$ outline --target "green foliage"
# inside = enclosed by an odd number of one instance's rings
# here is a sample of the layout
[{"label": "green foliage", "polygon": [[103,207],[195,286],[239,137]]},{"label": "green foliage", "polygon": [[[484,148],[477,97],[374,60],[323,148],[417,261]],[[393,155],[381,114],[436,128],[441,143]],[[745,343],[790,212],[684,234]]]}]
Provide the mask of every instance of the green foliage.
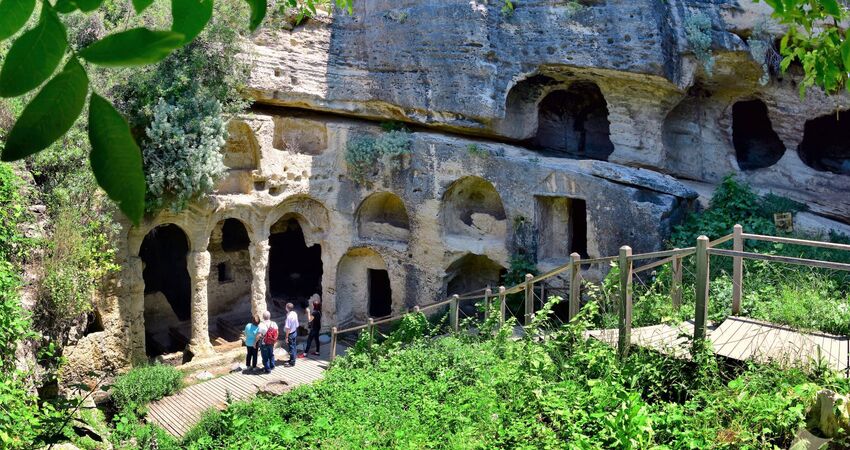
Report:
[{"label": "green foliage", "polygon": [[220,150],[227,136],[226,124],[221,115],[221,106],[216,100],[185,96],[172,105],[161,99],[154,112],[154,118],[147,130],[143,156],[147,186],[146,201],[146,211],[154,212],[167,207],[176,212],[186,207],[189,201],[212,191],[216,183],[224,174],[226,170]]},{"label": "green foliage", "polygon": [[[21,159],[46,148],[70,130],[85,104],[89,81],[85,71],[76,59],[70,59],[63,71],[47,83],[26,107],[9,133],[1,158],[6,161]],[[59,102],[54,101],[57,96],[62,96],[63,101]]]},{"label": "green foliage", "polygon": [[367,136],[354,137],[347,143],[345,156],[348,173],[352,180],[361,184],[368,184],[372,176],[377,173],[376,165],[380,162],[386,167],[392,170],[400,168],[402,159],[411,152],[411,143],[410,134],[406,129],[402,128],[384,132],[377,137]]},{"label": "green foliage", "polygon": [[843,25],[850,16],[850,10],[845,2],[840,3],[836,0],[764,0],[774,10],[773,17],[789,28],[780,42],[780,52],[783,57],[780,65],[783,72],[794,62],[801,63],[805,75],[799,85],[800,97],[804,96],[807,89],[816,86],[828,94],[836,94],[842,89],[848,87],[847,81],[850,76],[850,34]]},{"label": "green foliage", "polygon": [[770,200],[768,204],[755,193],[749,185],[736,181],[732,175],[725,177],[714,193],[708,209],[697,214],[690,214],[686,219],[683,224],[675,228],[671,238],[674,247],[686,247],[693,246],[697,236],[703,234],[713,239],[729,234],[735,224],[741,224],[745,232],[760,234],[776,234],[776,229],[771,216],[769,219],[762,214],[765,210],[773,208],[776,200]]},{"label": "green foliage", "polygon": [[20,192],[23,182],[14,172],[11,166],[5,163],[0,163],[0,261],[16,260],[23,257],[32,242],[20,234],[19,225],[27,219],[26,203]]},{"label": "green foliage", "polygon": [[690,15],[685,20],[685,30],[687,38],[696,57],[703,65],[704,70],[707,74],[711,75],[715,61],[712,51],[712,36],[711,19],[702,12]]},{"label": "green foliage", "polygon": [[[59,0],[53,3],[47,1],[41,2],[41,14],[34,27],[20,34],[3,57],[3,65],[0,69],[0,97],[20,97],[40,85],[52,75],[61,61],[69,54],[66,68],[45,85],[26,108],[11,131],[2,153],[2,159],[6,161],[19,159],[47,148],[71,129],[81,113],[90,85],[87,71],[79,65],[78,58],[106,67],[138,66],[160,60],[179,47],[193,42],[211,21],[215,2],[203,0],[171,0],[171,32],[154,30],[145,27],[126,30],[126,20],[121,30],[94,41],[81,40],[89,45],[80,51],[68,45],[67,28],[59,14],[103,12],[107,15],[120,7],[117,2],[104,2],[100,0]],[[128,171],[129,176],[124,182],[135,185],[128,189],[104,181],[109,177],[97,176],[98,181],[133,223],[141,221],[143,197],[141,168],[135,165],[111,166],[112,152],[118,152],[119,160],[127,160],[126,151],[134,147],[129,133],[122,132],[112,134],[114,145],[90,155],[92,166],[118,171]],[[15,34],[29,20],[35,9],[33,0],[0,0],[0,41]],[[263,20],[266,10],[264,1],[247,0],[250,11],[249,29],[255,30]],[[299,10],[305,16],[315,13],[320,0],[285,0],[285,4]],[[153,0],[132,0],[137,15],[151,6]],[[337,5],[352,12],[353,0],[335,0]],[[163,96],[172,106],[177,104],[167,96],[155,95],[156,101],[146,103],[149,109]],[[236,39],[221,42],[236,47]],[[108,120],[100,115],[93,117],[95,121]],[[115,124],[99,124],[101,129]],[[73,16],[68,16],[67,22],[74,22]],[[206,93],[200,92],[200,98],[206,98]],[[221,29],[234,29],[228,26]]]},{"label": "green foliage", "polygon": [[476,144],[472,143],[473,144],[468,144],[466,148],[467,152],[470,156],[476,157],[484,159],[490,156],[490,153]]},{"label": "green foliage", "polygon": [[381,344],[368,359],[357,353],[348,354],[332,366],[321,382],[298,387],[284,396],[233,403],[223,412],[210,412],[181,442],[188,449],[276,447],[325,448],[642,448],[787,448],[798,427],[804,423],[805,409],[811,396],[822,387],[835,387],[834,377],[821,378],[798,369],[782,370],[775,367],[750,365],[740,370],[723,368],[709,353],[697,353],[692,361],[669,358],[654,352],[638,350],[620,362],[614,349],[596,341],[583,339],[585,328],[592,320],[596,306],[591,304],[568,326],[558,326],[537,318],[548,315],[546,310],[539,312],[525,339],[512,339],[508,328],[470,340],[461,335],[434,339],[414,339],[404,346]]},{"label": "green foliage", "polygon": [[152,365],[135,368],[123,375],[117,377],[112,387],[111,396],[116,405],[122,412],[131,414],[142,412],[148,403],[174,393],[182,387],[183,374],[174,367],[165,365]]}]

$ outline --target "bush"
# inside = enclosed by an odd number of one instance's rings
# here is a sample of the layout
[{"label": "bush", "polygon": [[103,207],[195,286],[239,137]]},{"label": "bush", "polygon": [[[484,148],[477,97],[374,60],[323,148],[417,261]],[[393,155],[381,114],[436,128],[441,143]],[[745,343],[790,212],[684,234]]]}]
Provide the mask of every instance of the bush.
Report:
[{"label": "bush", "polygon": [[409,131],[403,129],[393,129],[382,134],[376,138],[369,136],[363,136],[352,139],[347,143],[345,158],[349,175],[356,183],[367,184],[372,175],[377,172],[376,167],[379,161],[386,167],[392,170],[400,168],[402,158],[411,152],[410,148],[411,144]]},{"label": "bush", "polygon": [[702,12],[688,16],[685,20],[685,28],[687,39],[696,57],[703,65],[705,72],[710,75],[712,74],[715,61],[711,48],[712,44],[712,23],[710,18]]},{"label": "bush", "polygon": [[146,210],[152,213],[167,207],[176,213],[185,208],[190,201],[213,191],[215,184],[224,174],[226,170],[220,149],[225,142],[227,132],[224,119],[221,115],[221,107],[217,100],[197,97],[187,97],[170,104],[161,98],[155,108],[153,120],[146,131],[147,137],[144,144],[143,157],[147,187],[146,200]]},{"label": "bush", "polygon": [[112,386],[112,398],[118,408],[126,413],[138,413],[150,402],[172,394],[181,388],[182,384],[183,374],[174,367],[163,365],[152,365],[150,366],[138,367],[117,378]]}]

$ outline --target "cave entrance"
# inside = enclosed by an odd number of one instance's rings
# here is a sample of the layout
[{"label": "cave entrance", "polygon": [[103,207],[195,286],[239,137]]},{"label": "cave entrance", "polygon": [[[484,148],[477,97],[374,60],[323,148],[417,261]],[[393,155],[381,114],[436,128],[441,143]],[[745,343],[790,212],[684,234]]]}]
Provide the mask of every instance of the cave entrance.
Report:
[{"label": "cave entrance", "polygon": [[291,302],[300,307],[306,307],[310,297],[315,294],[321,295],[321,286],[323,270],[321,255],[321,247],[318,243],[308,247],[306,243],[303,230],[297,217],[289,216],[281,219],[272,226],[269,241],[270,245],[269,262],[269,286],[272,304],[276,307],[276,311],[283,313],[286,302]]},{"label": "cave entrance", "polygon": [[144,298],[144,314],[146,345],[147,355],[152,356],[181,351],[188,345],[191,327],[191,281],[187,266],[187,257],[189,250],[189,241],[183,230],[175,224],[157,226],[146,235],[140,247],[139,256],[143,262]]},{"label": "cave entrance", "polygon": [[359,207],[356,214],[357,218],[358,236],[363,239],[403,242],[407,242],[409,235],[409,217],[403,202],[397,195],[387,192],[380,192],[371,195],[364,200]]},{"label": "cave entrance", "polygon": [[[445,284],[445,291],[447,296],[458,295],[462,296],[473,291],[483,294],[483,289],[489,286],[495,291],[501,280],[506,273],[506,269],[486,256],[469,253],[456,260],[446,269]],[[471,300],[460,300],[459,305],[460,317],[476,317],[483,320],[483,315],[476,305],[481,298]]]},{"label": "cave entrance", "polygon": [[594,82],[575,82],[566,90],[557,90],[548,94],[538,105],[538,129],[533,141],[533,145],[560,153],[578,157],[607,160],[614,150],[614,146],[610,138],[610,125],[607,104],[601,91]]},{"label": "cave entrance", "polygon": [[542,261],[565,262],[571,253],[579,253],[583,258],[587,258],[587,221],[586,202],[580,199],[566,197],[544,196],[537,196],[536,201],[536,207],[538,234],[538,260]]},{"label": "cave entrance", "polygon": [[805,164],[819,171],[826,171],[843,175],[850,175],[850,111],[845,110],[835,114],[830,114],[810,120],[805,123],[803,140],[798,149],[799,155]]},{"label": "cave entrance", "polygon": [[493,185],[488,181],[482,178],[473,176],[467,176],[456,181],[448,188],[443,196],[440,215],[444,232],[449,235],[469,237],[479,240],[488,239],[504,239],[507,233],[506,216],[501,198]]},{"label": "cave entrance", "polygon": [[732,106],[732,123],[733,145],[735,149],[737,161],[741,170],[754,170],[769,167],[777,163],[785,153],[785,146],[773,129],[766,105],[760,100],[739,101]]},{"label": "cave entrance", "polygon": [[387,270],[377,269],[368,269],[368,279],[369,301],[368,309],[370,317],[385,317],[390,315],[392,311],[392,298],[389,275]]},{"label": "cave entrance", "polygon": [[210,254],[211,263],[207,286],[209,321],[209,338],[214,347],[239,340],[245,324],[252,319],[251,302],[251,287],[253,276],[251,269],[249,246],[250,240],[246,226],[239,219],[229,218],[218,222],[211,233],[207,250]]}]

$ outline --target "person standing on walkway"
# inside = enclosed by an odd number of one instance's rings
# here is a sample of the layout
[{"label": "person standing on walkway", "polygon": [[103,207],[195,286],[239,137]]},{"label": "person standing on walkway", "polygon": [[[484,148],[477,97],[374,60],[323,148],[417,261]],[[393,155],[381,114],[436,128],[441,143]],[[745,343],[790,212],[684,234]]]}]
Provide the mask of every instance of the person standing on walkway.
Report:
[{"label": "person standing on walkway", "polygon": [[287,314],[285,324],[285,337],[284,337],[289,353],[289,366],[291,367],[295,365],[297,352],[296,341],[299,324],[298,316],[293,303],[287,303],[286,308]]},{"label": "person standing on walkway", "polygon": [[258,316],[252,317],[252,321],[247,324],[244,331],[246,352],[246,360],[245,365],[247,369],[257,369],[258,349],[256,345],[256,340],[259,328],[259,321]]},{"label": "person standing on walkway", "polygon": [[321,328],[321,319],[322,315],[321,308],[321,301],[317,299],[312,302],[313,311],[311,312],[308,308],[307,312],[309,327],[309,333],[305,351],[304,354],[308,354],[313,341],[315,341],[316,349],[311,355],[320,355],[320,345],[319,336]]},{"label": "person standing on walkway", "polygon": [[257,339],[259,343],[264,370],[266,374],[270,373],[275,367],[275,361],[274,348],[278,338],[278,326],[275,322],[271,320],[271,315],[269,311],[265,311],[262,315],[263,319],[258,328]]}]

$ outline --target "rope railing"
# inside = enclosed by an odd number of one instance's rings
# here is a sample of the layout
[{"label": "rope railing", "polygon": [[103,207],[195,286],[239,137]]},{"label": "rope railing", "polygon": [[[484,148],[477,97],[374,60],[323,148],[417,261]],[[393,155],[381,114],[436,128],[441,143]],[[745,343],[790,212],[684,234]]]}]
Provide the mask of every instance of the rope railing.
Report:
[{"label": "rope railing", "polygon": [[[513,314],[506,305],[507,295],[523,293],[522,317],[513,316],[524,325],[528,325],[533,317],[536,302],[545,303],[545,291],[541,291],[540,295],[535,294],[535,285],[565,273],[569,273],[568,322],[578,314],[581,301],[581,266],[617,262],[620,268],[619,290],[617,302],[619,319],[618,351],[621,356],[627,355],[631,342],[631,335],[633,300],[632,296],[635,274],[667,264],[672,264],[672,279],[670,287],[670,298],[673,308],[677,310],[681,307],[683,290],[682,278],[685,271],[695,279],[695,297],[694,342],[706,338],[709,286],[709,257],[713,255],[733,257],[733,276],[732,315],[740,315],[740,305],[743,286],[743,259],[747,258],[850,271],[850,264],[764,254],[742,251],[745,239],[809,246],[850,251],[850,245],[744,233],[740,225],[735,225],[732,233],[711,241],[705,236],[700,236],[693,247],[634,254],[629,246],[620,247],[619,255],[584,259],[577,253],[571,254],[569,262],[539,275],[526,274],[525,281],[510,287],[500,286],[495,293],[490,287],[464,293],[429,305],[413,307],[412,312],[422,313],[448,305],[449,325],[456,332],[459,325],[459,307],[461,301],[484,299],[487,306],[491,298],[498,298],[500,325],[505,323],[507,316]],[[332,359],[336,352],[335,345],[339,334],[368,329],[371,337],[375,326],[401,319],[403,314],[376,320],[370,319],[367,324],[342,329],[332,328]],[[695,255],[695,272],[690,272],[683,263],[683,258]],[[733,243],[732,250],[713,248],[729,241]],[[657,260],[634,268],[634,261]]]}]

